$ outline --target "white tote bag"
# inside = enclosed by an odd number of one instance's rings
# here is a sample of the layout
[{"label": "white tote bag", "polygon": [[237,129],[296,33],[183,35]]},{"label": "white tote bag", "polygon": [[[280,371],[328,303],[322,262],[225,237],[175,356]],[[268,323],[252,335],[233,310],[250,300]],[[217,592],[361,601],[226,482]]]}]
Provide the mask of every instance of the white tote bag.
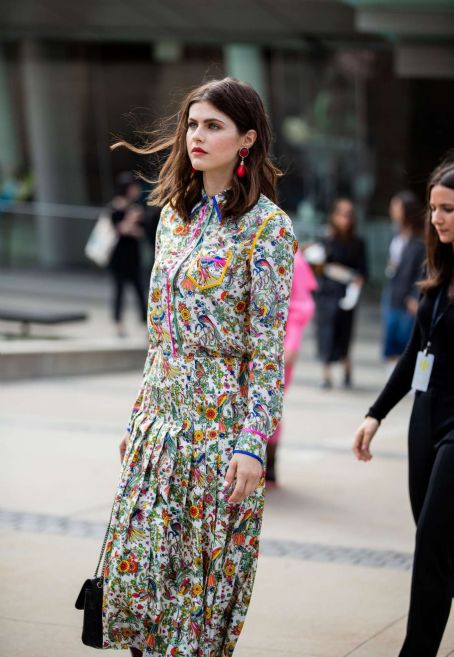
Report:
[{"label": "white tote bag", "polygon": [[118,235],[112,223],[110,214],[107,210],[103,210],[100,215],[90,235],[85,247],[85,255],[100,267],[106,267],[109,263],[114,249],[118,241]]}]

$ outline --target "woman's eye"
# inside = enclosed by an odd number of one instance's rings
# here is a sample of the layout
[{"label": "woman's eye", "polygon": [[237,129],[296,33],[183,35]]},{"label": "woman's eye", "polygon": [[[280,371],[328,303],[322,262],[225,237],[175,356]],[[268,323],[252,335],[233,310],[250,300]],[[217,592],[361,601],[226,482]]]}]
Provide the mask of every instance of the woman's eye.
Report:
[{"label": "woman's eye", "polygon": [[215,129],[215,130],[219,129],[219,125],[214,123],[210,123],[209,126],[210,129]]},{"label": "woman's eye", "polygon": [[194,122],[189,122],[188,125],[188,129],[193,129],[197,127],[197,124]]}]

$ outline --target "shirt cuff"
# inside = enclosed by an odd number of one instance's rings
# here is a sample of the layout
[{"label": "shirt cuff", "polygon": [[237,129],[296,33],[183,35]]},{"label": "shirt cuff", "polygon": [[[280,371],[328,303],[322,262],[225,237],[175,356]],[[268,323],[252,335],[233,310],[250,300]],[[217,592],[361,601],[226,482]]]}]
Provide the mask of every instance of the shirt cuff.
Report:
[{"label": "shirt cuff", "polygon": [[265,462],[267,441],[268,441],[268,437],[260,431],[253,429],[245,428],[240,432],[234,451],[235,452],[245,453],[258,459],[262,464]]},{"label": "shirt cuff", "polygon": [[370,417],[377,420],[380,424],[383,418],[375,409],[374,407],[370,407],[370,408],[366,414],[365,417]]},{"label": "shirt cuff", "polygon": [[240,454],[244,454],[249,456],[257,460],[263,465],[263,462],[261,458],[255,454],[251,452],[248,451],[235,449],[233,452],[235,454],[239,453]]}]

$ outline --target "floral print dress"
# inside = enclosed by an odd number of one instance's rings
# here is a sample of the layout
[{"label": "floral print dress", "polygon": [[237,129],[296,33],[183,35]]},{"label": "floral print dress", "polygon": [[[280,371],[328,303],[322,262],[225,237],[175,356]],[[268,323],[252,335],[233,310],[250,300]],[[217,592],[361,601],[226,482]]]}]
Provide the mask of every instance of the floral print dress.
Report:
[{"label": "floral print dress", "polygon": [[184,223],[168,205],[162,212],[157,235],[157,253],[150,284],[148,315],[149,345],[141,389],[131,415],[130,436],[114,505],[106,555],[103,620],[105,648],[139,648],[147,657],[222,657],[232,655],[249,605],[256,566],[264,498],[264,482],[240,504],[229,504],[222,485],[233,453],[244,453],[264,463],[267,439],[273,434],[281,415],[283,391],[283,343],[296,243],[290,218],[263,195],[254,207],[239,219],[221,218],[222,194],[212,198],[203,194],[201,202],[193,210],[190,223]]}]

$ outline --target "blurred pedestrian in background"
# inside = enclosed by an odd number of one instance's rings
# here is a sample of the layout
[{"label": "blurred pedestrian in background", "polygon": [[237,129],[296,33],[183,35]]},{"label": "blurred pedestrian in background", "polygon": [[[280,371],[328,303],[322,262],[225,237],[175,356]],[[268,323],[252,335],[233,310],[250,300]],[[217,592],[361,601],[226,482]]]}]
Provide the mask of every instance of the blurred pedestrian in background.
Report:
[{"label": "blurred pedestrian in background", "polygon": [[389,250],[389,256],[386,272],[388,281],[384,289],[382,302],[384,326],[384,356],[392,366],[403,352],[410,337],[418,305],[419,289],[417,283],[422,277],[425,254],[425,249],[422,237],[424,222],[424,216],[422,207],[416,195],[410,191],[402,191],[394,196],[390,203],[390,216],[396,228],[396,233],[391,242]]},{"label": "blurred pedestrian in background", "polygon": [[409,429],[409,483],[412,512],[417,526],[410,605],[406,638],[399,657],[436,657],[448,619],[452,602],[454,579],[454,157],[450,157],[433,172],[428,185],[428,216],[426,224],[427,276],[421,285],[422,293],[411,338],[387,383],[356,433],[353,450],[359,460],[368,461],[372,458],[370,444],[382,420],[412,387],[415,396]]},{"label": "blurred pedestrian in background", "polygon": [[228,78],[207,83],[188,94],[178,113],[178,121],[169,134],[155,133],[141,150],[124,142],[118,143],[144,155],[168,151],[152,200],[163,205],[157,236],[157,259],[151,276],[149,302],[149,347],[142,384],[120,447],[123,468],[113,508],[104,573],[104,648],[131,649],[132,655],[201,657],[232,656],[249,606],[257,562],[264,501],[264,466],[267,442],[279,422],[282,408],[284,369],[284,337],[296,245],[291,219],[274,202],[279,171],[268,156],[272,135],[262,101],[251,85]]},{"label": "blurred pedestrian in background", "polygon": [[[350,351],[356,303],[361,289],[367,277],[367,261],[364,241],[356,234],[355,210],[351,199],[340,198],[336,200],[329,218],[327,237],[322,240],[325,256],[323,266],[318,269],[318,289],[316,295],[316,326],[319,357],[323,365],[322,376],[322,387],[328,389],[332,387],[331,364],[340,361],[343,367],[343,385],[349,388],[352,384],[352,366],[350,356]],[[350,291],[355,292],[354,287],[358,293],[350,304]]]},{"label": "blurred pedestrian in background", "polygon": [[142,203],[143,194],[141,185],[134,177],[132,173],[122,172],[116,180],[117,193],[110,204],[111,220],[118,234],[118,241],[114,249],[110,260],[109,267],[112,273],[114,287],[113,306],[113,316],[118,336],[124,338],[127,334],[123,321],[124,290],[127,283],[131,285],[135,293],[140,318],[145,324],[147,319],[146,300],[146,294],[142,279],[142,264],[140,242],[145,235],[144,225],[145,213]]},{"label": "blurred pedestrian in background", "polygon": [[[293,375],[293,370],[297,360],[304,329],[309,323],[314,315],[315,305],[312,293],[317,289],[317,283],[311,267],[307,263],[301,250],[299,248],[295,254],[293,279],[290,298],[284,343],[285,369],[285,390],[289,385]],[[266,472],[266,480],[271,483],[276,482],[276,455],[281,435],[281,421],[268,442],[267,449]]]}]

